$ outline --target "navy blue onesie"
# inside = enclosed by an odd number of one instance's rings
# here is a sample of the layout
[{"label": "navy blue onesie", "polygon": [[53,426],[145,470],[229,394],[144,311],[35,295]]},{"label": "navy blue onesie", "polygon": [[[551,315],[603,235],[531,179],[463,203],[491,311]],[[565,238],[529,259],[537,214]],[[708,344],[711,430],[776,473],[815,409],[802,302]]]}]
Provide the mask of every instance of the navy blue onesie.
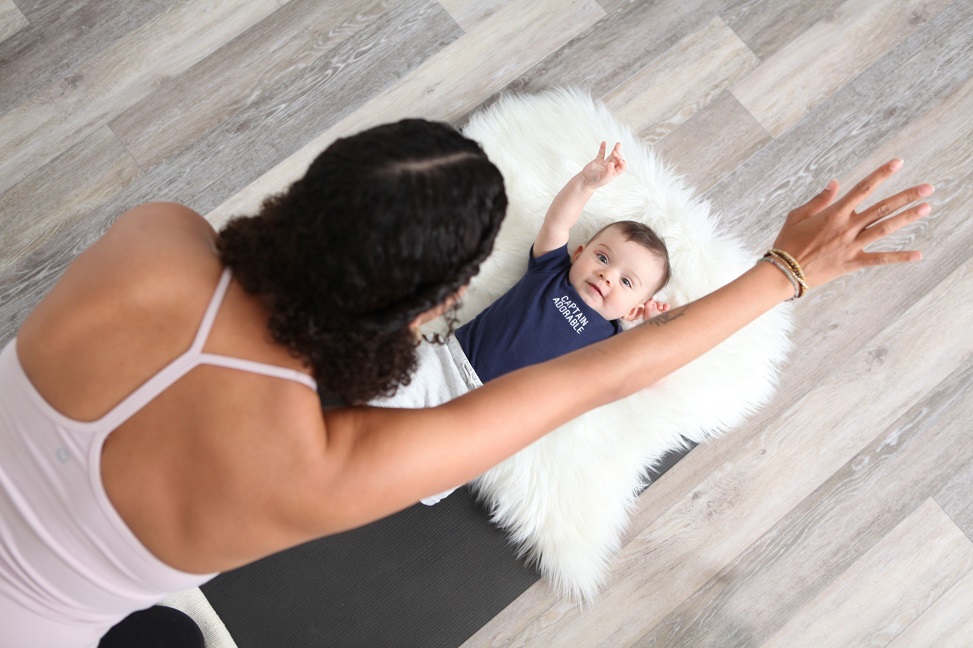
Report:
[{"label": "navy blue onesie", "polygon": [[455,334],[478,377],[484,383],[516,369],[546,361],[610,337],[621,330],[617,322],[606,320],[585,303],[569,282],[570,259],[566,245],[535,259],[531,248],[527,272],[514,286],[471,321],[456,330]]}]

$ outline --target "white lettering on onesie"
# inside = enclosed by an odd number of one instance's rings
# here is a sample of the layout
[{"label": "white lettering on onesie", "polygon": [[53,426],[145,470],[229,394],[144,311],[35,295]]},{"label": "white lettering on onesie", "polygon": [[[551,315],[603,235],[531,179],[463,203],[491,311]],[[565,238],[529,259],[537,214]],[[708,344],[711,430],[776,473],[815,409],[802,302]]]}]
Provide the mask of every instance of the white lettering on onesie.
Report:
[{"label": "white lettering on onesie", "polygon": [[588,319],[575,302],[566,295],[559,298],[553,298],[554,305],[577,334],[581,334],[588,323]]}]

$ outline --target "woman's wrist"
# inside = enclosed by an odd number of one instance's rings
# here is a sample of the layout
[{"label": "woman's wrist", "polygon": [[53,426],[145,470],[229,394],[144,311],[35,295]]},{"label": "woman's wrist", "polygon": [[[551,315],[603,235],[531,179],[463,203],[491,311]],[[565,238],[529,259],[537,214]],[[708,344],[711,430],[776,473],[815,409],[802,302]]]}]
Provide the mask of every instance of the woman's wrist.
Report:
[{"label": "woman's wrist", "polygon": [[761,285],[766,285],[769,292],[779,297],[779,301],[786,301],[794,298],[796,292],[793,284],[789,276],[778,267],[770,263],[762,263],[758,262],[750,271],[760,277],[761,281]]},{"label": "woman's wrist", "polygon": [[780,272],[786,276],[792,285],[794,292],[792,299],[797,299],[802,297],[808,292],[809,288],[803,271],[800,265],[794,257],[784,250],[778,249],[770,249],[762,258],[758,260],[758,264],[761,262],[765,262],[777,268]]}]

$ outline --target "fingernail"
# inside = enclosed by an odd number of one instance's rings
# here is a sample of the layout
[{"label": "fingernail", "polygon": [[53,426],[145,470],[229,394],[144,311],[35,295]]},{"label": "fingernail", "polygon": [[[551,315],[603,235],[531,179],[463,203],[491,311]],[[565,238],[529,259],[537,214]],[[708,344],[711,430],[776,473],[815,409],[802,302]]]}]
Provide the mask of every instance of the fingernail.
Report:
[{"label": "fingernail", "polygon": [[935,189],[932,185],[928,184],[923,184],[925,185],[920,186],[918,191],[920,196],[925,197],[932,195],[934,193]]},{"label": "fingernail", "polygon": [[899,169],[903,166],[904,162],[901,158],[895,158],[890,162],[890,166],[893,171],[897,171]]},{"label": "fingernail", "polygon": [[925,216],[929,214],[931,210],[931,206],[928,204],[922,204],[918,209],[918,214],[921,216]]}]

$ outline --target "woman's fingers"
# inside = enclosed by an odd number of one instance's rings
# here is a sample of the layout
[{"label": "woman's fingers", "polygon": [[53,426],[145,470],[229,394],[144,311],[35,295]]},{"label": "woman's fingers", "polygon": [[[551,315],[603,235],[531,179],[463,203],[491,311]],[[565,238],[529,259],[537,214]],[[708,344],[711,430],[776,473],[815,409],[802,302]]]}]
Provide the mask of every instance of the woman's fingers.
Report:
[{"label": "woman's fingers", "polygon": [[846,209],[849,213],[853,213],[855,208],[876,189],[879,185],[890,177],[903,166],[903,162],[901,159],[896,158],[884,164],[866,177],[836,203],[842,210]]},{"label": "woman's fingers", "polygon": [[934,191],[934,187],[929,184],[923,184],[908,189],[880,202],[861,213],[858,217],[861,227],[868,227],[893,214],[903,207],[922,198],[930,196]]},{"label": "woman's fingers", "polygon": [[922,261],[922,256],[921,252],[915,251],[902,251],[900,252],[863,253],[851,269],[855,270],[873,266]]},{"label": "woman's fingers", "polygon": [[901,228],[931,213],[931,206],[927,203],[921,203],[893,217],[874,223],[869,227],[861,231],[857,237],[858,242],[863,248],[882,239]]}]

